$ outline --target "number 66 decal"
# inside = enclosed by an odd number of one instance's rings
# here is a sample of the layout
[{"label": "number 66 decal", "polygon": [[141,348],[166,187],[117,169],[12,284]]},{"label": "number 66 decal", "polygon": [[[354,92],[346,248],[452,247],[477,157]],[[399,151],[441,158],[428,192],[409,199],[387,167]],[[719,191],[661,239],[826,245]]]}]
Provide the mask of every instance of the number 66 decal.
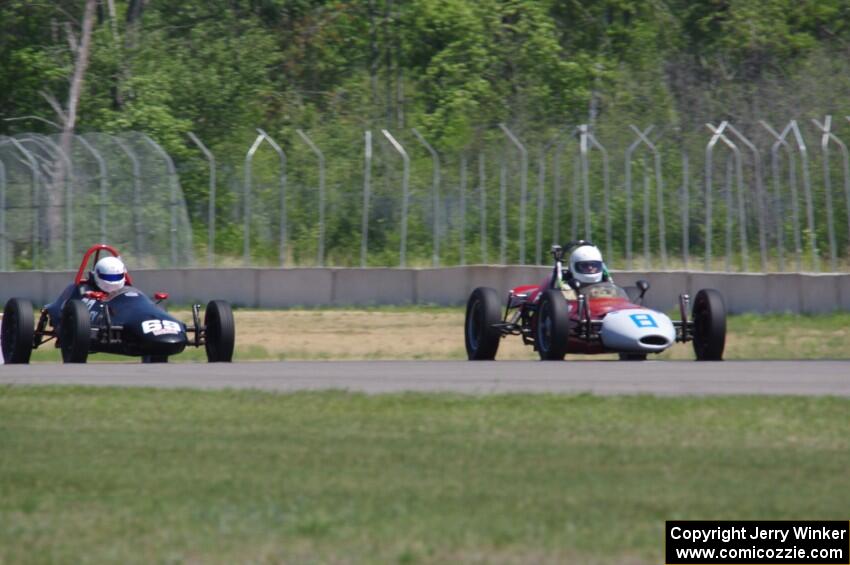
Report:
[{"label": "number 66 decal", "polygon": [[155,319],[153,320],[149,320],[142,322],[142,329],[144,334],[152,333],[153,335],[174,334],[179,334],[182,330],[180,325],[176,322],[168,320],[159,320]]}]

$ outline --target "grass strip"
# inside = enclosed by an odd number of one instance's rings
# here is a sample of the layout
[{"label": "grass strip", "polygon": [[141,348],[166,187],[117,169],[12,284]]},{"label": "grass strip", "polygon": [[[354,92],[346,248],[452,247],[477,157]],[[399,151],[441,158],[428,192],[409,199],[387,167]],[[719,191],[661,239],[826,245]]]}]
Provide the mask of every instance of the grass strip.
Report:
[{"label": "grass strip", "polygon": [[368,396],[337,392],[278,394],[244,391],[219,392],[12,386],[0,388],[0,562],[31,563],[64,562],[343,562],[430,563],[455,562],[661,562],[665,519],[847,519],[850,497],[850,400],[831,398],[683,398],[514,395],[476,397],[416,394]]}]

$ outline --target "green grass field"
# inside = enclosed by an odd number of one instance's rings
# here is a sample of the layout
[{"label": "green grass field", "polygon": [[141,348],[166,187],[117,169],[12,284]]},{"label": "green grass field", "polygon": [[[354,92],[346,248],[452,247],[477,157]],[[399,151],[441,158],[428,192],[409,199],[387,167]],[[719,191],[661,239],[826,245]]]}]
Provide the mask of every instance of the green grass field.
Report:
[{"label": "green grass field", "polygon": [[0,390],[0,563],[333,562],[354,563],[539,562],[661,563],[665,519],[847,519],[850,497],[850,400],[831,398],[681,398],[518,395],[476,397],[408,394],[371,397],[335,392],[280,395],[256,392],[207,392],[3,386]]}]

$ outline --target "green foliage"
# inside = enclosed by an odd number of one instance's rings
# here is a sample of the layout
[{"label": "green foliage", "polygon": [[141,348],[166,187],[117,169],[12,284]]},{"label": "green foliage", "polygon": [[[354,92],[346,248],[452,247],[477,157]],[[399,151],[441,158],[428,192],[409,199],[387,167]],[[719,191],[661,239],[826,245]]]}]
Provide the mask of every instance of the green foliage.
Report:
[{"label": "green foliage", "polygon": [[[294,134],[295,127],[306,130],[332,160],[328,160],[328,248],[335,261],[356,265],[361,207],[362,131],[370,128],[375,135],[374,208],[370,230],[370,260],[393,263],[397,254],[399,189],[398,158],[380,137],[380,128],[390,128],[412,150],[412,200],[417,210],[409,225],[413,260],[428,263],[431,213],[427,209],[431,160],[406,132],[415,125],[444,157],[447,181],[457,186],[459,163],[448,158],[466,150],[470,160],[467,188],[472,199],[475,166],[472,152],[503,142],[494,126],[504,121],[533,147],[543,147],[566,125],[594,121],[599,138],[621,135],[627,124],[671,124],[678,129],[667,150],[708,121],[731,117],[739,122],[835,112],[850,90],[846,43],[850,36],[850,7],[843,1],[748,0],[647,2],[638,0],[394,0],[148,1],[136,20],[129,0],[118,0],[114,28],[104,5],[99,7],[77,126],[79,132],[142,130],[158,141],[178,162],[199,250],[205,238],[208,189],[204,161],[186,134],[194,131],[219,158],[218,249],[230,255],[241,249],[241,188],[244,156],[258,126],[270,132],[290,155],[289,233],[297,262],[315,256],[318,182],[313,157]],[[83,9],[83,0],[62,0],[50,3],[4,2],[0,13],[0,118],[34,116],[60,122],[44,95],[65,103]],[[279,173],[276,157],[258,157],[254,173],[267,217],[258,220],[255,256],[276,262],[280,219],[273,196]],[[28,131],[53,132],[46,123],[31,121],[0,122],[0,134]],[[492,209],[487,226],[493,250],[498,242],[497,209]],[[508,200],[512,231],[518,212],[515,197]],[[664,176],[677,178],[681,168],[667,161]],[[624,212],[623,195],[613,195],[614,209]],[[514,185],[518,174],[512,161],[508,180]],[[448,240],[459,241],[457,226],[451,226]],[[491,166],[503,158],[488,148]],[[622,245],[622,225],[616,225],[618,245]],[[498,184],[498,170],[491,169],[489,178]],[[667,220],[674,226],[681,219],[673,213]],[[570,162],[562,172],[568,184]]]}]

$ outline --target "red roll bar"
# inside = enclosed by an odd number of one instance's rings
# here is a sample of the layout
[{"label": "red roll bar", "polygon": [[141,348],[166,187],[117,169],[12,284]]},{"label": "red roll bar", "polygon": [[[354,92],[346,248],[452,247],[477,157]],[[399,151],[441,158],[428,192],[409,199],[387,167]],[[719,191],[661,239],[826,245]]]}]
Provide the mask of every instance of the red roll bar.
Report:
[{"label": "red roll bar", "polygon": [[[86,279],[85,274],[86,268],[92,255],[95,254],[94,263],[96,264],[100,257],[101,250],[109,252],[112,256],[120,258],[120,253],[113,247],[106,244],[96,244],[89,248],[84,255],[75,279],[75,284],[79,285],[85,282]],[[125,276],[127,284],[132,285],[133,283],[129,271]]]}]

